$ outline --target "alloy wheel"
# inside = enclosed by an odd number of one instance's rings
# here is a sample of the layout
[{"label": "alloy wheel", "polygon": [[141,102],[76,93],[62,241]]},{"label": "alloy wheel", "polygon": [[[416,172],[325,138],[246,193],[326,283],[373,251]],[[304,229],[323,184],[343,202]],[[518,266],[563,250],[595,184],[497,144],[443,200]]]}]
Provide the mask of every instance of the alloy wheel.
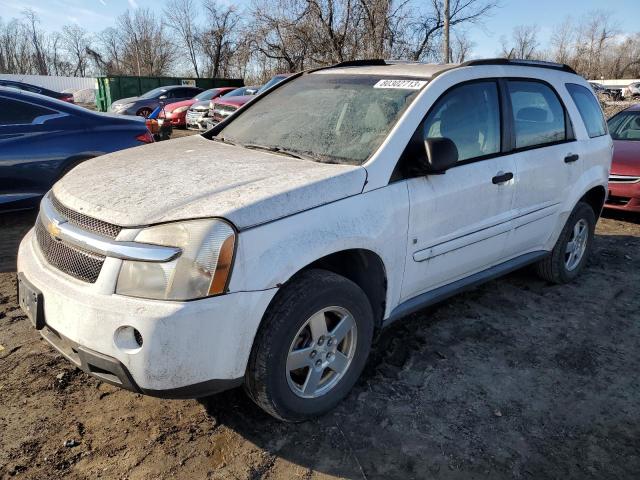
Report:
[{"label": "alloy wheel", "polygon": [[336,306],[332,306],[318,311],[306,320],[295,336],[290,346],[287,358],[286,369],[287,382],[293,393],[302,398],[316,398],[324,395],[334,388],[349,369],[355,354],[357,342],[357,326],[353,315],[346,309]]},{"label": "alloy wheel", "polygon": [[580,263],[586,250],[589,234],[589,227],[588,222],[584,219],[580,219],[574,226],[571,236],[566,246],[565,253],[565,266],[568,271],[573,271]]}]

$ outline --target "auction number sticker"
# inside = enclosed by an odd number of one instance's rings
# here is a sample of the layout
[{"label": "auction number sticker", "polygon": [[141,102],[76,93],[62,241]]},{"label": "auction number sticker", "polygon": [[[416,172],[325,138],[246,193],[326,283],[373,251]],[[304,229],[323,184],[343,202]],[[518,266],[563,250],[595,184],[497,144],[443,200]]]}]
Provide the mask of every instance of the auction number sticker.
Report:
[{"label": "auction number sticker", "polygon": [[400,89],[420,90],[428,81],[418,80],[410,80],[388,79],[382,79],[375,84],[373,88]]}]

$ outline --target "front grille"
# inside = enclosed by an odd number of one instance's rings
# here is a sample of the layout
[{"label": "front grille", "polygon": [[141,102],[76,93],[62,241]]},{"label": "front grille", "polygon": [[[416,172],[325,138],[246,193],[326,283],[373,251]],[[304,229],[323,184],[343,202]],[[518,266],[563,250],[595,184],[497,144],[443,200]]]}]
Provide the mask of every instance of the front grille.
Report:
[{"label": "front grille", "polygon": [[607,199],[606,203],[612,205],[624,206],[626,205],[630,202],[631,198],[629,197],[616,196],[610,195]]},{"label": "front grille", "polygon": [[213,117],[218,121],[222,121],[225,119],[237,110],[237,107],[229,105],[216,105],[213,111]]},{"label": "front grille", "polygon": [[70,276],[89,283],[95,283],[101,270],[105,257],[79,248],[70,246],[55,238],[47,231],[38,217],[35,227],[36,238],[40,249],[47,262]]},{"label": "front grille", "polygon": [[56,211],[71,223],[88,231],[113,239],[115,239],[120,232],[122,228],[119,226],[102,221],[83,214],[72,210],[62,205],[54,195],[50,195],[51,202]]},{"label": "front grille", "polygon": [[609,178],[609,182],[614,183],[636,183],[640,182],[640,176],[629,175],[625,175],[611,174]]}]

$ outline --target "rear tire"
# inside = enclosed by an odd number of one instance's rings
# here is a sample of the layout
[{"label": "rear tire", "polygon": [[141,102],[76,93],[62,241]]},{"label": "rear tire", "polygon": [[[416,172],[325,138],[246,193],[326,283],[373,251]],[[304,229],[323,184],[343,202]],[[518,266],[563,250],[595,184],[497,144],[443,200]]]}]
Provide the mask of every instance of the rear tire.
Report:
[{"label": "rear tire", "polygon": [[138,116],[146,118],[152,113],[152,110],[149,108],[145,107],[143,108],[142,108],[136,112],[136,116]]},{"label": "rear tire", "polygon": [[536,264],[537,274],[543,279],[553,283],[560,284],[567,283],[575,279],[582,271],[587,263],[593,240],[596,220],[596,216],[591,206],[584,202],[579,202],[570,215],[561,233],[551,254]]},{"label": "rear tire", "polygon": [[353,282],[341,276],[325,270],[308,270],[301,273],[281,289],[267,311],[255,340],[245,376],[245,389],[252,400],[270,415],[285,421],[298,422],[323,414],[335,407],[349,392],[357,380],[366,362],[370,349],[374,327],[373,313],[366,294]]}]

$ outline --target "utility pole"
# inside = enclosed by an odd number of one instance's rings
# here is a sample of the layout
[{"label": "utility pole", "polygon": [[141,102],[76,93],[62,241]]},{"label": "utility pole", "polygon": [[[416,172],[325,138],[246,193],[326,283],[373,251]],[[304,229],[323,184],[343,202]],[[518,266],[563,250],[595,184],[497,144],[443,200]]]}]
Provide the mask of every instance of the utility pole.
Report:
[{"label": "utility pole", "polygon": [[450,19],[450,15],[449,0],[444,0],[444,32],[443,51],[444,63],[450,63],[450,27],[449,23]]}]

